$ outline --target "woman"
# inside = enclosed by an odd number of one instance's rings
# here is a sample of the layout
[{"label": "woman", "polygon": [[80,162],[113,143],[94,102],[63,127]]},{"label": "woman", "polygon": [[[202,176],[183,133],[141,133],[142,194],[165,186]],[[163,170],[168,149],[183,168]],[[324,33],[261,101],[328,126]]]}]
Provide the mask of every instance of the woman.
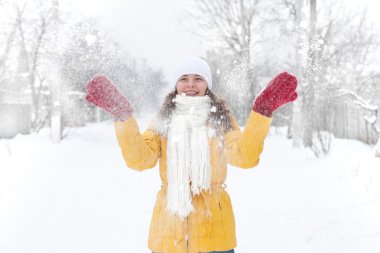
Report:
[{"label": "woman", "polygon": [[225,102],[212,93],[212,76],[208,64],[200,58],[189,58],[182,63],[175,72],[174,91],[167,96],[158,116],[147,130],[141,135],[136,121],[132,114],[133,110],[127,98],[121,94],[111,81],[104,76],[97,76],[87,84],[87,100],[114,115],[116,136],[124,158],[129,167],[140,171],[154,167],[159,159],[159,170],[162,183],[161,189],[158,193],[151,221],[148,246],[153,252],[172,253],[233,252],[236,245],[234,216],[229,196],[225,190],[227,164],[243,168],[251,168],[257,165],[271,122],[272,113],[279,107],[297,98],[296,88],[297,82],[295,77],[285,72],[275,77],[256,99],[244,130],[242,133],[236,121],[226,107]]}]

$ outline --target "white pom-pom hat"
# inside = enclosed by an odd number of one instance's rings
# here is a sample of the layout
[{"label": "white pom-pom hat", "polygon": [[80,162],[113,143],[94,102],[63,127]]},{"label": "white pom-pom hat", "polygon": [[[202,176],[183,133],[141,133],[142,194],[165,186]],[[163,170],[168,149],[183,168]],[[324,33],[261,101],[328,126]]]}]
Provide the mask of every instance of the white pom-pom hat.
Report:
[{"label": "white pom-pom hat", "polygon": [[173,76],[172,78],[175,86],[180,77],[183,75],[188,75],[190,74],[199,75],[203,77],[207,83],[209,89],[213,88],[212,87],[212,79],[211,70],[207,62],[200,58],[201,57],[191,56],[192,57],[187,57],[178,64],[173,72]]}]

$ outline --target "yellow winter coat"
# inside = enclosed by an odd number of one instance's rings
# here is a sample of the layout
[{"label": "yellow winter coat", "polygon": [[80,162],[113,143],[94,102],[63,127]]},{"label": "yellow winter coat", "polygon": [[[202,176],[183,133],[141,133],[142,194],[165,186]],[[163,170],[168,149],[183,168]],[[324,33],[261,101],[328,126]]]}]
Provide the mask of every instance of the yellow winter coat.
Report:
[{"label": "yellow winter coat", "polygon": [[154,167],[159,159],[159,170],[162,183],[161,189],[158,193],[151,221],[148,244],[149,249],[154,252],[171,253],[192,253],[216,251],[226,251],[236,247],[235,224],[234,216],[229,196],[223,188],[227,172],[227,163],[237,167],[246,168],[251,168],[257,165],[263,148],[263,144],[271,124],[271,119],[252,111],[243,132],[239,128],[235,119],[233,122],[233,130],[224,135],[223,145],[214,137],[209,140],[212,172],[211,177],[211,191],[203,192],[199,195],[193,196],[192,203],[195,211],[183,220],[165,212],[166,203],[167,167],[166,152],[167,142],[166,138],[149,129],[141,135],[136,120],[132,117],[123,122],[115,122],[115,129],[118,142],[128,167],[140,171]]}]

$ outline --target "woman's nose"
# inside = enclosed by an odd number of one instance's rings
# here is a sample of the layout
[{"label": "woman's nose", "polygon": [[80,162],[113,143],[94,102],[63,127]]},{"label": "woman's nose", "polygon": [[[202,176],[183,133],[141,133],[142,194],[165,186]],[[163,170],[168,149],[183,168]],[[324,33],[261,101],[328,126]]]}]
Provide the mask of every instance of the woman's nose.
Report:
[{"label": "woman's nose", "polygon": [[195,82],[193,80],[189,80],[187,84],[188,87],[194,87],[195,86]]}]

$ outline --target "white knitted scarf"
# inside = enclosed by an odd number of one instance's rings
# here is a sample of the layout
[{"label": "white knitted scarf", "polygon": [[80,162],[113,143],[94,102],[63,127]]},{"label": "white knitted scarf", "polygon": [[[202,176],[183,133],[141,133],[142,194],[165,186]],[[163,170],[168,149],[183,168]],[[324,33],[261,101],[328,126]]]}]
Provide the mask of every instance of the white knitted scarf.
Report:
[{"label": "white knitted scarf", "polygon": [[200,191],[210,189],[211,174],[210,157],[210,150],[208,140],[207,119],[208,121],[211,104],[211,100],[208,96],[190,97],[177,95],[175,99],[175,108],[169,126],[168,132],[167,155],[167,176],[168,180],[167,201],[167,210],[172,212],[183,218],[187,217],[189,213],[194,210],[191,202],[192,198],[192,194],[197,195]]}]

